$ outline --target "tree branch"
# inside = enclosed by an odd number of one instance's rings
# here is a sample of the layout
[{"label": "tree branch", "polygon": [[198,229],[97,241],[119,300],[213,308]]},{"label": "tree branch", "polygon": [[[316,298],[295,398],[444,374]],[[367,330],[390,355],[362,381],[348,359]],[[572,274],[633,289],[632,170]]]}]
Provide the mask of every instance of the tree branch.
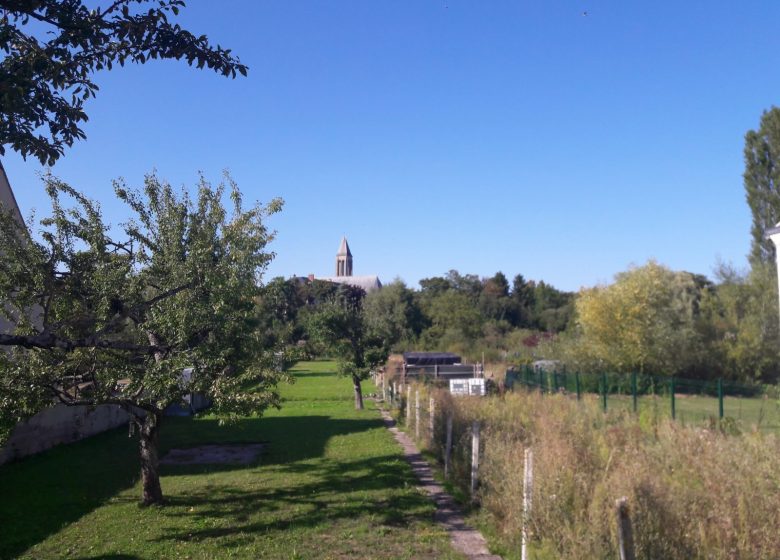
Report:
[{"label": "tree branch", "polygon": [[0,346],[20,346],[25,348],[56,349],[67,351],[72,351],[78,348],[97,348],[139,352],[148,354],[163,353],[168,351],[169,347],[152,345],[141,345],[123,341],[102,339],[94,335],[87,337],[73,340],[62,338],[49,332],[45,332],[37,335],[22,335],[0,334]]}]

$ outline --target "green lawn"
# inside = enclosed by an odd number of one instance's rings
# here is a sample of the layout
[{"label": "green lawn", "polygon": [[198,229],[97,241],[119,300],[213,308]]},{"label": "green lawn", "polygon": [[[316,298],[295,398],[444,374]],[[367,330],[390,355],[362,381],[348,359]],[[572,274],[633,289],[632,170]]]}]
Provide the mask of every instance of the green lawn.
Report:
[{"label": "green lawn", "polygon": [[128,439],[126,430],[114,431],[0,468],[0,558],[158,559],[162,558],[461,558],[451,551],[446,533],[432,522],[433,505],[416,488],[415,481],[396,444],[370,402],[366,411],[354,411],[350,381],[334,376],[332,362],[306,362],[295,367],[296,384],[283,387],[284,406],[260,419],[249,418],[223,428],[214,419],[167,418],[162,433],[161,450],[215,442],[267,442],[267,450],[256,465],[247,466],[163,466],[162,486],[169,504],[164,507],[139,508],[138,462],[135,439]]}]

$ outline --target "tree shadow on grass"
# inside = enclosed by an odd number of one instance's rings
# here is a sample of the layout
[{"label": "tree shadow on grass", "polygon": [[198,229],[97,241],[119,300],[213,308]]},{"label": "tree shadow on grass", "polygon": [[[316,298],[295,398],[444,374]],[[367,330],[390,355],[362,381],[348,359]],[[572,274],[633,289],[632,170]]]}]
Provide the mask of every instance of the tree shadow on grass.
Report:
[{"label": "tree shadow on grass", "polygon": [[[171,504],[177,506],[165,512],[166,516],[220,520],[220,526],[193,530],[190,524],[186,530],[170,529],[158,540],[167,541],[217,539],[219,547],[228,548],[247,545],[255,539],[255,535],[286,531],[292,528],[311,528],[323,525],[329,526],[341,520],[370,519],[371,526],[408,527],[416,522],[429,522],[432,518],[432,503],[426,496],[416,491],[408,491],[417,483],[404,461],[397,455],[386,455],[353,461],[323,461],[314,467],[308,466],[305,470],[309,482],[251,491],[229,486],[214,486],[185,495],[171,497]],[[291,464],[272,467],[274,475],[294,476],[300,472],[301,465]]]},{"label": "tree shadow on grass", "polygon": [[135,441],[128,439],[126,429],[119,428],[72,444],[59,446],[40,454],[0,467],[0,558],[12,558],[99,506],[120,491],[133,485],[138,477],[138,453]]},{"label": "tree shadow on grass", "polygon": [[[121,428],[73,444],[60,446],[46,452],[0,468],[0,558],[14,557],[104,504],[111,498],[137,483],[139,471],[137,439],[128,439],[126,429]],[[330,438],[380,427],[382,422],[376,418],[356,419],[332,419],[327,416],[291,416],[243,419],[229,426],[219,426],[216,419],[166,418],[162,430],[160,446],[161,456],[170,448],[216,443],[267,442],[268,446],[257,463],[263,468],[321,457]],[[196,465],[192,466],[165,466],[161,468],[163,492],[166,492],[166,478],[179,475],[211,473],[258,467],[242,465]],[[301,465],[293,465],[294,469],[306,469]],[[170,501],[175,505],[177,497]]]}]

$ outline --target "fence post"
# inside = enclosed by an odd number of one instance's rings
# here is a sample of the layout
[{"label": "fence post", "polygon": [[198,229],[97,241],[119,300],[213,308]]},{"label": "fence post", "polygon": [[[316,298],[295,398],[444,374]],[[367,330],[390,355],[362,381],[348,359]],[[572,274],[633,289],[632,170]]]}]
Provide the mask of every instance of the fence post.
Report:
[{"label": "fence post", "polygon": [[435,400],[432,396],[429,399],[429,440],[432,441],[434,440],[435,416]]},{"label": "fence post", "polygon": [[480,442],[480,425],[478,421],[474,421],[472,425],[472,439],[471,482],[471,498],[474,502],[478,479],[479,456]]},{"label": "fence post", "polygon": [[453,416],[451,412],[447,415],[446,424],[446,440],[445,445],[444,468],[444,473],[445,479],[449,479],[449,475],[451,460],[452,443],[453,421]]},{"label": "fence post", "polygon": [[605,371],[602,375],[601,383],[602,387],[602,391],[603,411],[606,412],[607,410],[607,377]]},{"label": "fence post", "polygon": [[724,403],[723,386],[723,382],[722,378],[719,378],[717,384],[718,397],[719,415],[719,419],[723,420],[724,414]]},{"label": "fence post", "polygon": [[635,555],[632,528],[628,511],[627,500],[626,496],[616,500],[616,503],[619,556],[620,560],[635,560]]},{"label": "fence post", "polygon": [[411,386],[407,384],[406,397],[406,414],[405,423],[408,428],[410,424],[411,414]]},{"label": "fence post", "polygon": [[676,419],[676,413],[675,392],[675,388],[674,375],[670,379],[670,396],[671,410],[672,420]]},{"label": "fence post", "polygon": [[420,434],[420,407],[419,390],[415,390],[415,438],[419,440]]},{"label": "fence post", "polygon": [[524,452],[524,469],[523,492],[523,506],[522,529],[521,556],[521,560],[527,560],[528,556],[529,526],[528,528],[531,511],[533,482],[533,452],[531,448],[526,448]]},{"label": "fence post", "polygon": [[633,402],[633,409],[634,413],[637,413],[638,409],[637,381],[637,375],[635,371],[631,375],[632,398]]},{"label": "fence post", "polygon": [[581,393],[580,376],[579,372],[575,372],[575,383],[577,400],[581,400]]}]

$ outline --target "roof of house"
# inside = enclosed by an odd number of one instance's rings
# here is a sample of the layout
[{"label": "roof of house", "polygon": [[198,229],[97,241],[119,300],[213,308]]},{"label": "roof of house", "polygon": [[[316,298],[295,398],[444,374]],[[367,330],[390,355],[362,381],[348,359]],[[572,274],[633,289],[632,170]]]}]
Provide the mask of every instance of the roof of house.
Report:
[{"label": "roof of house", "polygon": [[17,203],[6,174],[1,162],[0,163],[0,204],[8,210],[18,219],[20,224],[25,223]]}]

